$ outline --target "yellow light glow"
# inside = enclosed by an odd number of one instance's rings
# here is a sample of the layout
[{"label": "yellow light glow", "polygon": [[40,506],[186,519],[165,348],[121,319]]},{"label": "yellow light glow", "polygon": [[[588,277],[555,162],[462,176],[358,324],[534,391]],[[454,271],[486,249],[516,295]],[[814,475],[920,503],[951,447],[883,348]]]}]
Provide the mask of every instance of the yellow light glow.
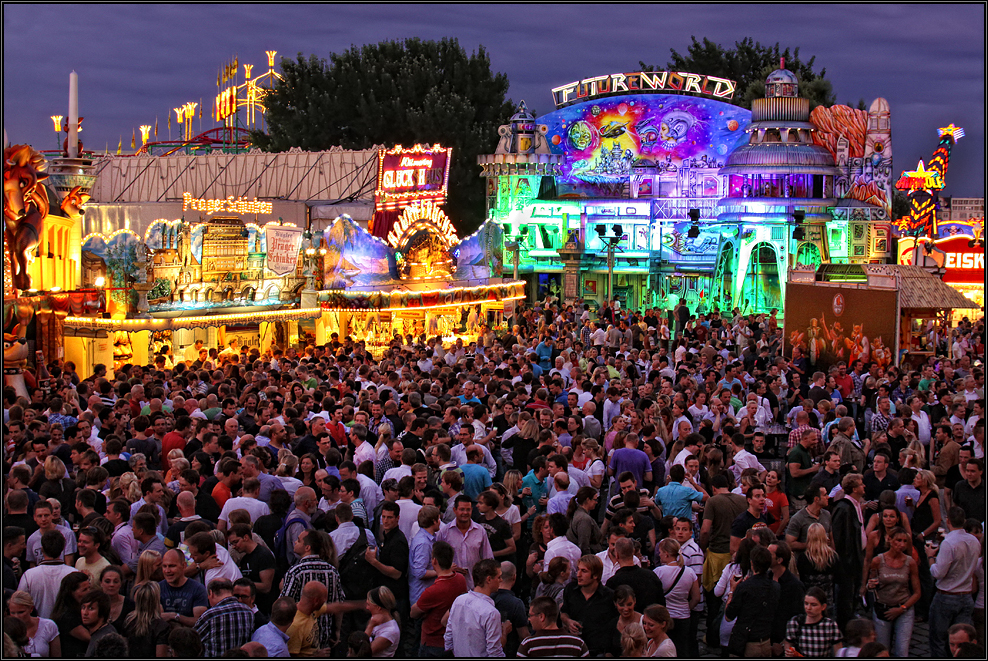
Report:
[{"label": "yellow light glow", "polygon": [[270,50],[272,51],[265,51],[267,56],[269,69],[273,69],[275,57],[277,53],[277,51]]},{"label": "yellow light glow", "polygon": [[51,118],[53,122],[54,126],[54,130],[57,134],[61,132],[61,123],[64,117],[65,116],[59,115],[52,115]]},{"label": "yellow light glow", "polygon": [[388,243],[394,248],[398,248],[404,240],[413,232],[431,227],[437,234],[448,249],[460,241],[449,219],[439,206],[427,200],[420,203],[406,208],[388,235]]},{"label": "yellow light glow", "polygon": [[185,107],[183,106],[173,109],[176,114],[176,121],[180,124],[184,123]]},{"label": "yellow light glow", "polygon": [[95,287],[99,288],[103,288],[105,285],[105,278],[102,276],[98,276],[100,277],[97,277],[94,283]]},{"label": "yellow light glow", "polygon": [[253,66],[252,64],[244,64],[245,76],[246,79],[250,79],[251,77],[252,70]]},{"label": "yellow light glow", "polygon": [[151,129],[151,125],[142,125],[139,127],[142,135],[142,144],[146,144],[148,140],[150,133]]}]

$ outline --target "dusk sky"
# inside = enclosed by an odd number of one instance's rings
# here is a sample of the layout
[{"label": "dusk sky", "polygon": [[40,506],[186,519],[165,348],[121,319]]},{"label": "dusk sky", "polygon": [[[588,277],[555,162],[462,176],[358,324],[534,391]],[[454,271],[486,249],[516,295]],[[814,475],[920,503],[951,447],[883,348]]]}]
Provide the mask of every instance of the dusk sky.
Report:
[{"label": "dusk sky", "polygon": [[800,49],[801,60],[816,55],[816,70],[825,67],[840,104],[885,97],[891,106],[893,158],[896,175],[929,159],[937,144],[937,128],[952,123],[967,131],[953,151],[943,195],[984,197],[985,173],[985,4],[781,4],[765,5],[500,5],[149,5],[3,5],[4,128],[11,143],[28,143],[42,150],[56,147],[50,115],[67,115],[69,72],[75,69],[80,77],[80,114],[85,118],[82,137],[87,149],[115,151],[122,135],[126,154],[137,125],[159,123],[159,138],[167,137],[166,114],[189,100],[206,104],[202,128],[210,128],[209,107],[216,92],[216,70],[237,54],[241,64],[255,64],[254,74],[266,70],[265,50],[278,50],[278,58],[315,55],[323,58],[352,46],[390,39],[455,37],[468,52],[482,45],[489,51],[493,71],[508,75],[511,100],[524,100],[538,115],[552,111],[551,88],[591,76],[639,70],[638,60],[664,67],[673,48],[684,54],[692,35],[730,46],[744,38]]}]

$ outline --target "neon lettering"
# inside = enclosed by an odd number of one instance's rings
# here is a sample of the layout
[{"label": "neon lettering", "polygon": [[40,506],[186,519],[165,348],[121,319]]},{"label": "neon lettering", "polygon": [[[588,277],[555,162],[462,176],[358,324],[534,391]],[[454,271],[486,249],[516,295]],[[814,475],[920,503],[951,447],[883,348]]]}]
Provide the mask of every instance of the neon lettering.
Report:
[{"label": "neon lettering", "polygon": [[700,84],[702,79],[701,75],[681,72],[677,75],[683,76],[686,80],[682,91],[691,92],[702,93],[701,85]]}]

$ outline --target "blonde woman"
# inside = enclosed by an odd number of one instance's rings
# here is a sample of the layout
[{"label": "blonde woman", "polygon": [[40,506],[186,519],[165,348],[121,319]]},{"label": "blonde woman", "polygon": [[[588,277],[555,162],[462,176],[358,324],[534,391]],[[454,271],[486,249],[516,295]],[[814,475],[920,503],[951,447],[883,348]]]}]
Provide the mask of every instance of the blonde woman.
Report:
[{"label": "blonde woman", "polygon": [[23,649],[28,657],[43,657],[60,658],[62,654],[58,627],[53,620],[33,615],[35,604],[33,598],[29,592],[23,591],[16,591],[11,596],[9,602],[9,616],[19,620],[26,626],[28,642]]},{"label": "blonde woman", "polygon": [[934,474],[927,470],[920,470],[914,479],[913,486],[920,491],[920,495],[916,502],[915,508],[911,523],[913,530],[922,535],[927,539],[931,539],[936,533],[941,524],[941,511],[938,490]]},{"label": "blonde woman", "polygon": [[659,541],[658,548],[660,566],[653,571],[662,582],[666,600],[666,606],[673,621],[673,642],[679,652],[685,654],[692,648],[689,634],[691,610],[698,605],[700,598],[699,580],[691,568],[685,565],[681,556],[679,542],[670,537]]},{"label": "blonde woman", "polygon": [[169,468],[165,476],[165,482],[169,483],[173,481],[177,481],[179,474],[186,469],[191,465],[186,465],[184,469],[177,467],[176,460],[183,460],[187,462],[183,450],[176,448],[168,452],[167,456],[167,460]]},{"label": "blonde woman", "polygon": [[293,496],[297,489],[302,486],[302,482],[295,477],[298,466],[298,458],[293,455],[289,450],[284,449],[279,452],[278,458],[279,462],[275,475],[281,482],[286,491]]},{"label": "blonde woman", "polygon": [[596,440],[592,439],[583,439],[581,446],[587,458],[585,472],[589,480],[591,487],[599,490],[606,474],[606,467],[600,456],[600,446]]},{"label": "blonde woman", "polygon": [[368,592],[366,600],[366,610],[370,612],[371,616],[365,631],[371,642],[372,657],[379,658],[385,657],[389,658],[394,657],[397,650],[401,631],[400,624],[398,620],[397,603],[394,595],[389,588],[383,586],[372,589]]},{"label": "blonde woman", "polygon": [[626,626],[621,636],[621,641],[622,657],[642,657],[649,641],[641,624],[636,622]]},{"label": "blonde woman", "polygon": [[64,463],[58,457],[50,456],[44,460],[44,470],[45,480],[41,485],[37,494],[42,498],[47,499],[56,498],[66,513],[71,512],[74,505],[76,485],[67,475]]},{"label": "blonde woman", "polygon": [[170,632],[170,624],[162,618],[163,610],[160,599],[160,588],[157,582],[151,581],[138,586],[134,592],[135,610],[127,616],[124,630],[128,643],[128,650],[132,658],[168,657],[168,636]]},{"label": "blonde woman", "polygon": [[812,523],[807,532],[807,544],[804,554],[795,554],[797,573],[804,586],[808,588],[814,586],[821,588],[827,596],[827,603],[833,603],[834,585],[844,571],[837,553],[830,545],[828,533],[821,523]]},{"label": "blonde woman", "polygon": [[162,562],[162,556],[158,551],[152,550],[146,550],[139,555],[134,587],[131,592],[136,598],[136,592],[139,587],[150,582],[161,580],[163,578],[161,570]]},{"label": "blonde woman", "polygon": [[130,503],[134,503],[141,499],[141,494],[139,481],[136,475],[132,472],[127,472],[120,476],[117,486],[118,492],[114,496],[113,500],[117,497],[121,497],[125,499]]}]

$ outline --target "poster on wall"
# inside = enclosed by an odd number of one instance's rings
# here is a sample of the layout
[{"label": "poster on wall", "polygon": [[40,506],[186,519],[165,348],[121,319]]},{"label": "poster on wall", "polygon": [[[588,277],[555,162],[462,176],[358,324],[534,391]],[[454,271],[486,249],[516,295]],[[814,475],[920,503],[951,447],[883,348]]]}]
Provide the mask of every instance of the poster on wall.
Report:
[{"label": "poster on wall", "polygon": [[785,310],[784,355],[791,359],[793,347],[799,347],[808,361],[812,371],[824,371],[841,360],[850,364],[855,360],[874,361],[886,368],[894,363],[897,312],[895,291],[789,283],[787,289]]},{"label": "poster on wall", "polygon": [[295,270],[298,262],[298,257],[302,239],[302,229],[290,227],[268,225],[265,229],[267,244],[267,269],[279,276],[284,276]]}]

